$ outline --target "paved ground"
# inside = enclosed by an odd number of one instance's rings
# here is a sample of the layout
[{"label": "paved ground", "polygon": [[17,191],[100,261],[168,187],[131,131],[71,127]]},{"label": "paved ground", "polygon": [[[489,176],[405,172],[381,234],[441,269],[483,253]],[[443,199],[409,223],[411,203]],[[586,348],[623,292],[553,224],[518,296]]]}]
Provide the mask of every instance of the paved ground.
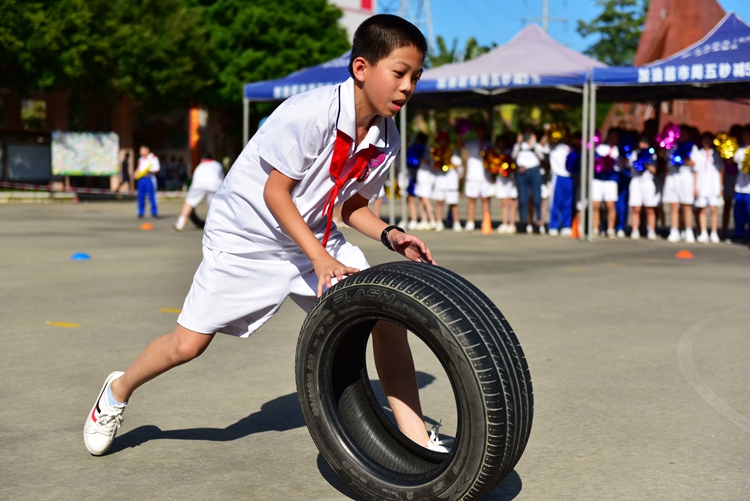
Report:
[{"label": "paved ground", "polygon": [[[307,434],[296,399],[293,372],[295,339],[304,315],[290,302],[262,331],[245,341],[220,335],[203,357],[148,384],[133,397],[120,434],[109,455],[97,459],[86,452],[81,437],[83,420],[104,377],[113,369],[123,369],[149,340],[171,330],[201,256],[200,231],[173,232],[170,225],[179,205],[166,203],[153,231],[141,231],[131,203],[0,206],[0,311],[3,329],[0,336],[0,500],[171,499],[341,500],[354,496],[329,470]],[[598,241],[592,244],[539,236],[461,235],[448,232],[424,234],[441,264],[472,280],[496,302],[518,333],[534,379],[536,411],[530,444],[514,472],[487,500],[741,500],[750,498],[750,362],[750,250],[743,246],[690,246],[694,260],[675,259],[679,247],[662,242]],[[432,420],[450,416],[440,372],[430,354],[415,348],[426,413]],[[375,264],[396,258],[379,244],[349,234]],[[71,261],[75,252],[90,253],[91,261]]]}]

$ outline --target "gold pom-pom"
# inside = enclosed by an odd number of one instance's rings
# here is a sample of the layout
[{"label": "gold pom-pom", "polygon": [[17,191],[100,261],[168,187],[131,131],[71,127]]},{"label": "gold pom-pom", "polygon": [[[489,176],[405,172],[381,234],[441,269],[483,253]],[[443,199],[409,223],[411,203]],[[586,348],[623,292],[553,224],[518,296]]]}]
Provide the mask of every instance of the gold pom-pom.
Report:
[{"label": "gold pom-pom", "polygon": [[741,168],[744,173],[750,175],[750,146],[745,148],[745,155],[741,165]]},{"label": "gold pom-pom", "polygon": [[564,140],[567,134],[566,129],[560,123],[554,122],[550,124],[549,129],[547,133],[549,137],[551,142],[558,143]]},{"label": "gold pom-pom", "polygon": [[733,137],[724,132],[719,132],[713,142],[716,147],[717,151],[721,157],[726,160],[728,159],[732,159],[739,148],[737,140]]},{"label": "gold pom-pom", "polygon": [[451,152],[450,148],[444,148],[440,146],[437,146],[430,149],[433,162],[434,169],[439,171],[448,172],[453,166],[451,159],[452,152]]}]

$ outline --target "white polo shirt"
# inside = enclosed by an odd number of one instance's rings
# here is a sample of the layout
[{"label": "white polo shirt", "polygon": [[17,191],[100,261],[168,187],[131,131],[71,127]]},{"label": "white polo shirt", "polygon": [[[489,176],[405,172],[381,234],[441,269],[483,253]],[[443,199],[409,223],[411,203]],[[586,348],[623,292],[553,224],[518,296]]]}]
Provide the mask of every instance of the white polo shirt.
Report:
[{"label": "white polo shirt", "polygon": [[136,177],[138,177],[138,174],[145,172],[149,174],[154,174],[160,171],[160,162],[157,156],[151,151],[147,156],[139,158],[136,170]]},{"label": "white polo shirt", "polygon": [[[265,203],[263,195],[265,184],[273,168],[298,182],[291,191],[292,200],[306,223],[320,241],[326,230],[327,218],[322,215],[327,196],[334,185],[329,169],[338,129],[352,138],[356,138],[356,120],[354,82],[351,78],[342,84],[322,87],[291,97],[278,107],[245,147],[229,172],[211,204],[204,232],[203,245],[211,249],[236,254],[255,254],[256,258],[277,259],[278,252],[302,252],[281,227]],[[367,200],[376,196],[385,182],[389,169],[399,150],[399,135],[393,119],[377,116],[363,141],[351,153],[365,149],[372,145],[377,149],[371,160],[368,176],[346,181],[338,195],[335,205],[340,205],[357,193]],[[329,246],[344,239],[335,228],[329,240]],[[344,174],[353,167],[356,159],[350,158],[344,166]]]},{"label": "white polo shirt", "polygon": [[209,160],[207,159],[200,162],[193,174],[191,188],[212,192],[216,192],[219,188],[224,178],[224,171],[222,165],[215,160]]}]

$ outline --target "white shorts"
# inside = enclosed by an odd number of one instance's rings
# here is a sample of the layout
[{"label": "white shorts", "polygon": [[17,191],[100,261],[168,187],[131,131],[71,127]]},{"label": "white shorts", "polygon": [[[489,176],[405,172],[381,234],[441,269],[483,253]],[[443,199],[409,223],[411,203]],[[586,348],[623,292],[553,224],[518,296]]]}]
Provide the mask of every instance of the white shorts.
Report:
[{"label": "white shorts", "polygon": [[618,186],[617,181],[613,181],[593,179],[592,190],[591,196],[592,202],[616,202],[618,199]]},{"label": "white shorts", "polygon": [[477,199],[478,198],[488,198],[492,196],[495,190],[492,183],[484,179],[480,181],[468,180],[465,181],[464,190],[465,195],[469,198]]},{"label": "white shorts", "polygon": [[439,201],[444,201],[450,205],[458,204],[459,198],[458,187],[459,189],[459,176],[456,169],[451,169],[447,172],[443,173],[436,173],[432,199]]},{"label": "white shorts", "polygon": [[676,203],[688,205],[692,205],[695,201],[694,180],[694,175],[689,169],[681,170],[678,172],[668,174],[665,181],[662,199],[663,203],[668,204]]},{"label": "white shorts", "polygon": [[653,179],[649,179],[638,176],[631,179],[629,186],[629,200],[628,205],[631,207],[639,207],[643,206],[651,208],[658,206],[661,200],[661,193],[658,192],[656,188],[656,184]]},{"label": "white shorts", "polygon": [[435,176],[434,172],[428,169],[419,168],[417,172],[416,183],[414,194],[420,198],[431,198],[435,180]]},{"label": "white shorts", "polygon": [[517,186],[517,181],[515,177],[508,177],[498,176],[495,183],[495,196],[499,199],[516,199],[518,195]]},{"label": "white shorts", "polygon": [[723,198],[718,196],[714,197],[699,196],[699,197],[695,199],[694,205],[698,208],[704,208],[708,206],[713,207],[717,207],[722,206],[724,202]]},{"label": "white shorts", "polygon": [[[227,253],[210,249],[203,246],[203,260],[195,274],[193,282],[177,321],[179,325],[196,332],[209,334],[220,332],[240,337],[247,337],[258,329],[276,313],[288,296],[305,311],[309,311],[316,301],[317,277],[309,260],[301,251],[264,254],[266,259]],[[360,249],[346,242],[342,239],[328,244],[328,252],[345,265],[363,270],[370,267]]]},{"label": "white shorts", "polygon": [[544,200],[548,199],[550,197],[551,191],[550,186],[550,182],[541,184],[541,199]]},{"label": "white shorts", "polygon": [[197,188],[191,186],[186,197],[185,202],[189,204],[192,207],[196,208],[205,196],[207,206],[210,207],[210,205],[214,196],[215,192]]}]

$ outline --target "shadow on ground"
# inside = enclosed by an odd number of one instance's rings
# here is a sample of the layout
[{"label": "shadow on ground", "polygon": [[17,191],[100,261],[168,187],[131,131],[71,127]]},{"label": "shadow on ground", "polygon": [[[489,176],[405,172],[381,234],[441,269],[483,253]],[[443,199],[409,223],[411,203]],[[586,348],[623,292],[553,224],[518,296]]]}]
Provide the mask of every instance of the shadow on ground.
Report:
[{"label": "shadow on ground", "polygon": [[[265,403],[260,410],[225,428],[193,428],[165,431],[154,425],[147,425],[133,429],[117,438],[107,454],[112,454],[130,448],[134,448],[152,440],[195,440],[225,442],[240,439],[253,434],[271,431],[281,432],[306,426],[300,409],[297,393],[291,393]],[[429,374],[417,371],[418,387],[423,388],[434,381],[435,377]],[[384,396],[379,381],[372,381],[374,391]],[[435,420],[425,416],[425,421],[431,424],[435,424]],[[388,415],[390,409],[384,409]]]},{"label": "shadow on ground", "polygon": [[[522,489],[522,482],[520,477],[514,469],[497,487],[483,498],[484,501],[510,501],[516,498]],[[360,501],[363,499],[356,494],[344,481],[339,478],[320,453],[317,459],[318,469],[322,477],[333,487],[343,495],[353,500]]]}]

